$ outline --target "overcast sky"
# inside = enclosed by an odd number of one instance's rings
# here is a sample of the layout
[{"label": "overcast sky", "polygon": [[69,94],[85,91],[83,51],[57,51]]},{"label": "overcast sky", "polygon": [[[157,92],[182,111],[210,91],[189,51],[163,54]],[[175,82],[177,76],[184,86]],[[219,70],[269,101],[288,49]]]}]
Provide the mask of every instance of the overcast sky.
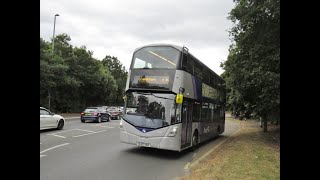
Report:
[{"label": "overcast sky", "polygon": [[149,0],[40,0],[40,37],[50,42],[53,34],[54,14],[61,14],[56,20],[56,34],[67,33],[71,38],[71,44],[78,47],[85,45],[87,49],[94,52],[93,56],[101,61],[107,55],[116,56],[128,70],[133,52],[135,48],[148,44],[159,43],[168,43],[181,46],[185,45],[191,53],[210,68],[220,75],[223,71],[219,66],[222,60],[226,60],[228,53],[228,48],[231,43],[228,32],[232,26],[231,20],[227,20],[228,14],[234,6],[233,0],[159,0],[155,1]]}]

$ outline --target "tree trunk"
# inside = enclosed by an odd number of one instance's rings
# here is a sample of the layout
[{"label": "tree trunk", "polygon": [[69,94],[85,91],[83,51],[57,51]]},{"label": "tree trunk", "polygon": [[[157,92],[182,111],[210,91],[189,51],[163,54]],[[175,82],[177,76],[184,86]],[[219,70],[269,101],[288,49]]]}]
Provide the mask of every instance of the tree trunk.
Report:
[{"label": "tree trunk", "polygon": [[263,132],[267,132],[267,119],[265,118],[263,118]]}]

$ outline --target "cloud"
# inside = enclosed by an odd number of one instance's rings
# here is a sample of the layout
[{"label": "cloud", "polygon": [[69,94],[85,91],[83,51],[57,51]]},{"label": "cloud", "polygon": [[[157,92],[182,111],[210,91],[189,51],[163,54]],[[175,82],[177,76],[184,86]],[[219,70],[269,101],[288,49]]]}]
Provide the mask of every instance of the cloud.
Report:
[{"label": "cloud", "polygon": [[163,0],[159,1],[141,0],[130,1],[120,0],[57,0],[41,0],[40,5],[40,36],[46,40],[51,40],[53,31],[53,22],[54,14],[59,13],[56,23],[56,34],[62,33],[66,33],[71,36],[71,44],[77,46],[85,45],[90,50],[94,51],[94,56],[101,60],[107,55],[116,56],[124,64],[126,68],[129,68],[131,57],[135,48],[146,44],[157,43],[171,43],[182,46],[183,45],[187,46],[192,54],[193,54],[219,74],[223,71],[219,66],[220,62],[227,57],[230,43],[227,30],[231,28],[231,22],[226,18],[234,5],[232,1],[218,0]]}]

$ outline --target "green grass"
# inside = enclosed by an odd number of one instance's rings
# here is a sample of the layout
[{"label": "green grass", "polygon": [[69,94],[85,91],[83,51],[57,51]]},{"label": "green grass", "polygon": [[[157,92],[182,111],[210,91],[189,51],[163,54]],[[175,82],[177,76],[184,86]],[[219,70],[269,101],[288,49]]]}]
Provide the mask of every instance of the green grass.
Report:
[{"label": "green grass", "polygon": [[230,121],[234,123],[240,123],[242,121],[239,121],[239,120],[227,117],[225,119],[226,121]]},{"label": "green grass", "polygon": [[241,131],[233,137],[232,137],[223,144],[216,150],[211,153],[207,158],[192,169],[190,175],[180,179],[189,180],[205,180],[210,179],[225,180],[261,180],[259,179],[273,180],[280,179],[280,126],[269,125],[269,132],[263,133],[261,128],[258,126],[257,121],[250,120],[248,121],[240,121],[241,125]]}]

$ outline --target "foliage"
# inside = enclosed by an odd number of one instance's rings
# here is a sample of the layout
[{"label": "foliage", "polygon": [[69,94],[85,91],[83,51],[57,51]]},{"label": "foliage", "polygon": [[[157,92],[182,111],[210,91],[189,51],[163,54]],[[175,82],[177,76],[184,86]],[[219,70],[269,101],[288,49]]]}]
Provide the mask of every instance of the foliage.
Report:
[{"label": "foliage", "polygon": [[252,112],[266,120],[273,118],[279,119],[280,113],[280,0],[235,0],[236,6],[231,10],[229,18],[235,25],[229,33],[232,38],[233,42],[229,49],[229,54],[227,60],[221,64],[225,71],[222,76],[226,81],[227,93],[227,105],[235,112],[243,116]]},{"label": "foliage", "polygon": [[122,67],[120,68],[115,68],[111,71],[109,65],[92,57],[93,53],[92,51],[87,50],[85,46],[79,47],[74,47],[70,44],[71,38],[66,34],[60,34],[55,37],[55,42],[54,53],[52,53],[52,43],[45,41],[40,36],[40,106],[49,107],[49,93],[50,95],[50,109],[56,112],[79,112],[88,106],[104,105],[115,104],[122,105],[119,99],[122,99],[124,93],[125,83],[127,76],[127,72],[120,62],[116,57],[113,57],[117,63],[116,67]]}]

